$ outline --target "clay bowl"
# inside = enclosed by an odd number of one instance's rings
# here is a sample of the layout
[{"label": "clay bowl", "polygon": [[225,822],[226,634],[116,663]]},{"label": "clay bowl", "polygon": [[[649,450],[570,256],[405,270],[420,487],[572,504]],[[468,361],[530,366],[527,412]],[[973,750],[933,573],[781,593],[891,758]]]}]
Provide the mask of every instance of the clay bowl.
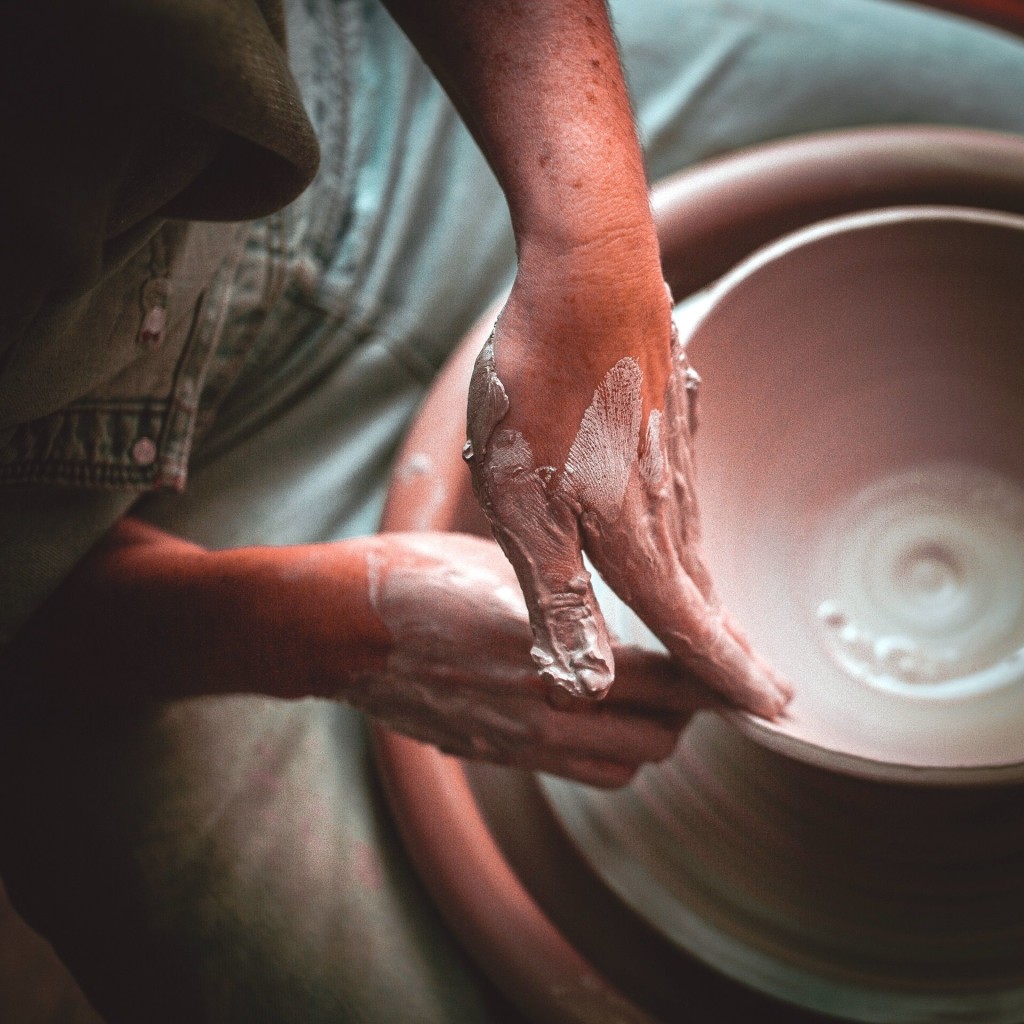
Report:
[{"label": "clay bowl", "polygon": [[[1018,1021],[1024,1017],[1024,664],[1024,369],[1019,324],[1024,323],[1024,142],[985,133],[924,128],[841,133],[767,146],[682,175],[659,188],[656,205],[668,279],[678,297],[713,285],[679,310],[692,361],[704,376],[698,455],[706,553],[723,595],[760,649],[795,679],[799,692],[786,719],[770,724],[740,715],[699,717],[667,763],[642,771],[631,786],[610,793],[454,760],[383,730],[378,733],[381,772],[406,846],[438,904],[473,956],[530,1020],[723,1020]],[[399,460],[383,522],[386,529],[482,529],[459,456],[468,370],[494,316],[490,313],[461,347],[426,402]],[[608,593],[601,603],[623,637],[644,643],[644,631]]]},{"label": "clay bowl", "polygon": [[[690,357],[707,379],[699,442],[706,553],[724,597],[764,654],[801,686],[786,718],[770,726],[753,719],[735,719],[760,741],[824,766],[896,780],[958,782],[1024,778],[1024,352],[1022,348],[1024,218],[950,206],[888,209],[826,221],[785,237],[744,262],[680,318]],[[638,642],[645,632],[620,604],[619,635]]]}]

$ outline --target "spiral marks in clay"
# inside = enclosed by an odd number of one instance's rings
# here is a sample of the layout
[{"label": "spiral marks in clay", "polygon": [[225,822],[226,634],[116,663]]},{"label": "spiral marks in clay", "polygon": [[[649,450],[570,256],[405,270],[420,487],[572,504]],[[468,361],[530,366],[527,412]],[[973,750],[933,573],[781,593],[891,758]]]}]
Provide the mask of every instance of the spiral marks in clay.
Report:
[{"label": "spiral marks in clay", "polygon": [[817,604],[818,635],[828,653],[849,677],[908,697],[960,697],[1018,683],[1024,671],[1019,653],[1024,645],[1024,487],[987,467],[947,461],[914,466],[883,478],[858,492],[823,530],[816,588],[827,597]]}]

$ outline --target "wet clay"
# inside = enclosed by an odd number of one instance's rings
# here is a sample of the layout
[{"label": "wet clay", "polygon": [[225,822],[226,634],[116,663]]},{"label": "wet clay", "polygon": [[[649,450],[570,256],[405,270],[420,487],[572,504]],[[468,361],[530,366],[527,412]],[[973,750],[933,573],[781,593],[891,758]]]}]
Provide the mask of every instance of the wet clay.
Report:
[{"label": "wet clay", "polygon": [[[883,211],[812,228],[759,254],[724,280],[685,336],[709,383],[699,439],[706,554],[724,600],[750,630],[753,641],[797,680],[796,696],[784,716],[769,724],[741,714],[697,719],[670,760],[644,770],[627,789],[599,794],[551,778],[541,783],[561,822],[610,890],[677,945],[747,984],[825,1014],[862,1021],[986,1020],[1005,1024],[1022,1019],[1024,979],[1020,971],[1024,729],[1024,373],[1019,324],[1024,321],[1024,220],[962,210]],[[644,634],[630,610],[599,588],[601,603],[624,639],[642,642]]]},{"label": "wet clay", "polygon": [[[384,539],[368,548],[366,556],[370,603],[393,640],[383,672],[360,678],[354,701],[359,707],[386,720],[392,727],[456,752],[494,757],[516,746],[529,732],[530,725],[513,714],[503,714],[477,696],[482,689],[510,685],[508,648],[521,642],[525,628],[525,610],[518,586],[473,559],[476,539],[446,537],[437,541],[429,534],[409,534],[398,541]],[[460,542],[467,546],[465,557],[453,560]],[[459,685],[455,677],[460,670],[473,685]],[[451,685],[437,685],[439,678]]]},{"label": "wet clay", "polygon": [[[901,484],[933,466],[971,466],[1016,488],[1024,484],[1023,220],[947,211],[878,213],[847,225],[816,228],[760,253],[716,288],[681,332],[707,381],[698,448],[705,551],[719,586],[756,641],[794,673],[800,686],[786,717],[771,725],[743,715],[697,717],[673,758],[613,795],[546,779],[539,783],[555,812],[551,829],[532,789],[518,803],[505,775],[488,792],[467,767],[439,759],[432,749],[396,740],[387,748],[399,819],[449,920],[480,922],[466,945],[499,964],[542,947],[543,973],[509,972],[506,991],[549,994],[551,965],[575,979],[581,948],[647,1006],[656,992],[677,988],[680,1010],[658,1016],[678,1020],[701,1002],[699,988],[686,984],[694,956],[747,985],[813,1011],[864,1021],[982,1020],[1003,1024],[1024,1020],[1020,899],[1024,708],[1001,702],[1024,687],[1001,685],[976,694],[940,695],[901,694],[843,671],[829,647],[828,630],[869,625],[819,558],[827,555],[829,531],[886,479]],[[942,129],[885,129],[787,143],[754,151],[741,175],[730,157],[668,194],[663,239],[668,274],[681,295],[702,287],[760,244],[816,216],[886,206],[946,180],[945,201],[1022,210],[1021,140]],[[413,432],[421,444],[456,416],[486,327],[464,345],[462,375],[435,389]],[[943,599],[952,562],[932,540],[908,547],[911,589]],[[603,894],[613,923],[626,905],[681,953],[650,956],[632,928],[594,928]],[[733,1013],[717,980],[706,1004],[723,1019],[761,1019],[746,993]],[[452,491],[469,488],[455,459],[444,477]],[[502,835],[515,837],[515,860],[486,845]],[[621,605],[606,588],[598,594],[613,626]],[[536,893],[559,894],[532,916]],[[881,643],[879,658],[898,658],[892,643]],[[406,526],[396,503],[389,528]],[[527,857],[519,844],[526,835],[537,838]]]},{"label": "wet clay", "polygon": [[1024,313],[1018,270],[1024,263],[1024,221],[1011,215],[927,207],[859,215],[807,229],[755,255],[718,285],[710,302],[683,334],[711,389],[702,410],[697,488],[702,501],[705,553],[724,602],[746,627],[755,646],[797,683],[795,699],[775,724],[737,720],[752,736],[792,755],[843,770],[902,777],[1006,774],[1024,763],[1024,563],[1024,372],[1019,329]]},{"label": "wet clay", "polygon": [[921,699],[967,696],[1020,681],[1024,663],[1024,488],[994,471],[967,463],[935,462],[895,473],[866,487],[827,524],[817,558],[818,594],[827,595],[818,605],[821,643],[847,674],[874,687]]}]

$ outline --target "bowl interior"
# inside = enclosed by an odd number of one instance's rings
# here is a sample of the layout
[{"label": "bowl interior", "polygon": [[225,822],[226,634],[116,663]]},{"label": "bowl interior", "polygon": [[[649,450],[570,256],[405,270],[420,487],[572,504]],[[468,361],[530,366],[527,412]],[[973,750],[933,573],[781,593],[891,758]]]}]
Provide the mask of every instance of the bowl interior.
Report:
[{"label": "bowl interior", "polygon": [[[798,692],[785,718],[772,724],[745,717],[739,723],[760,740],[804,759],[863,772],[1015,773],[1024,761],[1024,233],[1024,218],[951,208],[906,208],[855,215],[811,226],[755,254],[719,283],[681,330],[703,381],[697,438],[698,477],[706,555],[721,594],[762,652],[794,680]],[[643,631],[624,607],[604,596],[618,631],[636,640]]]}]

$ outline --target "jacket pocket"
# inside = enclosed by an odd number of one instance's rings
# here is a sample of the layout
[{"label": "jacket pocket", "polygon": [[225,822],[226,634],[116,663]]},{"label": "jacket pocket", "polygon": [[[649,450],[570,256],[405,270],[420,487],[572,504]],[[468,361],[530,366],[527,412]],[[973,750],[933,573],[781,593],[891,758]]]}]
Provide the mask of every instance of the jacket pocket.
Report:
[{"label": "jacket pocket", "polygon": [[206,300],[210,286],[238,234],[238,226],[166,222],[136,255],[94,292],[68,308],[51,310],[5,370],[0,390],[8,401],[5,406],[31,415],[0,430],[0,485],[65,484],[83,487],[147,489],[161,486],[182,487],[202,382],[219,329],[217,313]]}]

